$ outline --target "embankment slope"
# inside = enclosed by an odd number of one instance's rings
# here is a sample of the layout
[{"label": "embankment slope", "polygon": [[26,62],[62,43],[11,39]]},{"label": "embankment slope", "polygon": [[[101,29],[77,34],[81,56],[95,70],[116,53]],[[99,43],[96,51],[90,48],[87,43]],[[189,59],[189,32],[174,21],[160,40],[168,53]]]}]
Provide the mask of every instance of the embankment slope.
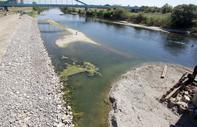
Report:
[{"label": "embankment slope", "polygon": [[22,127],[30,126],[28,127],[38,126],[43,127],[50,126],[73,127],[72,121],[72,117],[70,112],[71,108],[70,107],[66,108],[63,105],[61,89],[62,85],[60,83],[51,63],[51,60],[43,44],[37,22],[37,19],[26,16],[20,24],[18,29],[14,35],[10,42],[6,47],[7,52],[3,57],[0,66],[0,126],[5,127],[13,126]]}]

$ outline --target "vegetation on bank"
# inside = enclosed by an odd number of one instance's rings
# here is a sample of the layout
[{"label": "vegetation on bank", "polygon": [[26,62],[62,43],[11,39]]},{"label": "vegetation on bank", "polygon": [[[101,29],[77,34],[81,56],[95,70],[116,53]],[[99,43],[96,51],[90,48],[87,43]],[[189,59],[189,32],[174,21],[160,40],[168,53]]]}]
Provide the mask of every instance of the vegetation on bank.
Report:
[{"label": "vegetation on bank", "polygon": [[34,10],[33,10],[27,14],[30,16],[33,17],[35,17],[35,16],[37,12]]},{"label": "vegetation on bank", "polygon": [[143,24],[149,26],[156,26],[166,28],[176,28],[180,29],[189,30],[192,32],[197,32],[197,6],[192,4],[187,5],[185,4],[176,6],[174,8],[168,4],[165,4],[164,6],[160,8],[154,7],[142,6],[140,12],[136,12],[136,10],[131,10],[118,8],[114,10],[115,9],[110,8],[106,9],[90,9],[87,11],[81,9],[77,10],[75,9],[77,8],[62,7],[60,8],[62,12],[67,13],[73,13],[73,12],[84,15],[90,16],[94,16],[104,18],[108,18],[118,20],[125,20],[130,22]]},{"label": "vegetation on bank", "polygon": [[32,8],[34,9],[33,10],[38,12],[39,15],[42,11],[48,10],[51,8],[49,7],[42,7],[36,6]]}]

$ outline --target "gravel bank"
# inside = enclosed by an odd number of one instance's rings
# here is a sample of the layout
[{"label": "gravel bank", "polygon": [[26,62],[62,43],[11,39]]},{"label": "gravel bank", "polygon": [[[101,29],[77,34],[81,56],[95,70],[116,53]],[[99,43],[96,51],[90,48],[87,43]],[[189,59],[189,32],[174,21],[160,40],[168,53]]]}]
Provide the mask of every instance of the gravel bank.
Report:
[{"label": "gravel bank", "polygon": [[178,81],[184,72],[189,72],[191,73],[193,69],[191,69],[175,65],[168,65],[167,76],[163,79],[160,78],[164,66],[160,65],[146,65],[128,72],[122,76],[122,79],[116,83],[114,85],[110,92],[109,97],[112,104],[113,109],[110,111],[108,119],[111,127],[197,127],[197,120],[193,119],[190,119],[187,113],[182,113],[184,114],[178,112],[176,107],[171,107],[173,108],[168,107],[166,102],[161,103],[160,100],[163,94],[170,88]]},{"label": "gravel bank", "polygon": [[73,127],[72,120],[72,116],[71,107],[64,108],[62,98],[63,93],[61,93],[60,88],[63,86],[59,82],[58,78],[54,71],[51,61],[41,39],[39,29],[37,23],[37,19],[27,16],[21,24],[12,41],[8,47],[6,55],[4,56],[0,65],[0,126],[5,127],[12,127],[16,126],[29,127],[33,127],[40,126],[38,127],[52,126],[65,127],[69,126]]}]

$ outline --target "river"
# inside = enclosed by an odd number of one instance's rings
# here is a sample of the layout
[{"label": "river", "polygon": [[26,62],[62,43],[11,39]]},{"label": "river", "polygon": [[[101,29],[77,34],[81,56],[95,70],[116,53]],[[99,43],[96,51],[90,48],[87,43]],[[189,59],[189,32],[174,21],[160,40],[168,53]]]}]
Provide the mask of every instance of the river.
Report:
[{"label": "river", "polygon": [[[110,111],[111,105],[108,99],[108,94],[113,84],[114,83],[119,80],[120,76],[131,69],[146,63],[162,63],[179,64],[184,66],[193,68],[197,63],[197,47],[191,47],[192,44],[197,45],[197,37],[189,35],[185,35],[169,33],[165,33],[148,30],[112,23],[111,21],[103,19],[90,17],[85,17],[77,15],[65,14],[67,15],[58,15],[63,13],[57,8],[42,12],[43,16],[38,16],[38,22],[44,44],[52,60],[52,62],[55,67],[57,72],[61,71],[66,67],[64,63],[69,62],[68,60],[62,60],[61,57],[65,56],[71,59],[74,59],[80,63],[84,61],[90,62],[100,69],[102,76],[103,77],[97,76],[90,77],[83,73],[76,74],[68,78],[68,87],[72,92],[72,98],[75,102],[74,111],[83,115],[76,120],[79,127],[108,127],[108,112]],[[90,38],[100,44],[101,46],[79,42],[71,43],[65,48],[60,48],[55,44],[55,40],[65,35],[69,35],[63,29],[44,22],[43,19],[50,19],[55,21],[62,25],[82,32]]]}]

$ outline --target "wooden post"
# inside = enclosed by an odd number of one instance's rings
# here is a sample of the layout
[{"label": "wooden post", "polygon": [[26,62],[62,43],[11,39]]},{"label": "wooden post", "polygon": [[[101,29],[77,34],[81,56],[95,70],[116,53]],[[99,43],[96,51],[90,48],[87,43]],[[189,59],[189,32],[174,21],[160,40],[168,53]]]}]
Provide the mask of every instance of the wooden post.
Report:
[{"label": "wooden post", "polygon": [[164,78],[166,74],[167,70],[167,66],[165,64],[164,69],[162,73],[161,78]]}]

